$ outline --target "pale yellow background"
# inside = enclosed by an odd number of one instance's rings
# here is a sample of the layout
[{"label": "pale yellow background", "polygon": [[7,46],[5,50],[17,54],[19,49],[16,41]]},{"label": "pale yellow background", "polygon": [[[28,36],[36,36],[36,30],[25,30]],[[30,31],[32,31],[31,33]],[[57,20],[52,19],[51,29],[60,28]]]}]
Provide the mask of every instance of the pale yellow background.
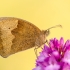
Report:
[{"label": "pale yellow background", "polygon": [[[61,36],[65,38],[65,40],[68,39],[70,39],[70,0],[0,0],[0,17],[5,17],[9,16],[12,17],[16,17],[24,19],[31,22],[41,29],[41,30],[46,29],[52,26],[60,24],[64,27],[62,29],[60,28],[56,28],[51,30],[50,35],[48,37],[48,41],[51,38],[57,37],[59,39]],[[32,67],[33,69],[35,65],[35,61],[36,57],[34,52],[34,48],[27,50],[13,55],[5,59],[6,58],[2,58],[0,55],[0,70],[32,70]]]}]

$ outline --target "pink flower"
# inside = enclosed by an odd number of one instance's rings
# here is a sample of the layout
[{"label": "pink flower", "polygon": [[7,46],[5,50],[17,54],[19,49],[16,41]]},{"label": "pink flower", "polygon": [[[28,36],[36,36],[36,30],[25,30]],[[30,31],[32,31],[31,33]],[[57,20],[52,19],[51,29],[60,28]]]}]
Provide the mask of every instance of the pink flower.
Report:
[{"label": "pink flower", "polygon": [[64,42],[63,38],[60,38],[60,40],[58,40],[55,38],[53,39],[51,39],[49,43],[49,46],[46,45],[45,44],[43,49],[41,53],[40,51],[40,56],[38,56],[38,59],[36,61],[36,68],[32,69],[35,70],[70,70],[70,40],[67,40],[64,44]]}]

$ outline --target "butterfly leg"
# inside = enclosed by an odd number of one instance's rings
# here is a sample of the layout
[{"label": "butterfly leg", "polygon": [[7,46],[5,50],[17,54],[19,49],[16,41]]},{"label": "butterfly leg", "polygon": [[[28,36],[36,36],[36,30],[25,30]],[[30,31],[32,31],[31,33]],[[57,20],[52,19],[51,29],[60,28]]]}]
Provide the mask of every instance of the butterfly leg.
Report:
[{"label": "butterfly leg", "polygon": [[47,39],[44,43],[45,44],[46,42],[49,46],[49,43]]},{"label": "butterfly leg", "polygon": [[[49,43],[47,39],[43,44],[47,43],[49,46]],[[43,49],[42,45],[41,48],[42,49]]]},{"label": "butterfly leg", "polygon": [[38,59],[37,50],[37,49],[40,47],[35,47],[34,50],[36,56]]}]

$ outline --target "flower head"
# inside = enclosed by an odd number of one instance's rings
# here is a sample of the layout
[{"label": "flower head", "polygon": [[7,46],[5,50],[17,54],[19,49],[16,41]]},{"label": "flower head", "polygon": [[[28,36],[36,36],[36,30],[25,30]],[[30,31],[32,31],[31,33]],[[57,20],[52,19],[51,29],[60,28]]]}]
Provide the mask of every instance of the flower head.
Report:
[{"label": "flower head", "polygon": [[40,56],[38,56],[38,59],[36,61],[36,68],[32,69],[35,70],[70,70],[70,40],[67,40],[64,44],[64,42],[63,38],[59,38],[61,39],[59,40],[55,38],[53,39],[51,39],[49,43],[49,46],[46,45],[45,44],[43,49],[41,53],[40,51]]}]

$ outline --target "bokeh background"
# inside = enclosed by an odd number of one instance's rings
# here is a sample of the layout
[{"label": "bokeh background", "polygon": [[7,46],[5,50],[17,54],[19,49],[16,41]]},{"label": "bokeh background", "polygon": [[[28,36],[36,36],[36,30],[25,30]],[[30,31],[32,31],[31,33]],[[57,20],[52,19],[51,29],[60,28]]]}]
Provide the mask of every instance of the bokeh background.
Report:
[{"label": "bokeh background", "polygon": [[[52,26],[60,24],[64,27],[62,28],[55,28],[50,30],[50,34],[47,38],[48,40],[55,37],[59,39],[60,37],[64,37],[65,41],[68,39],[70,39],[70,0],[0,0],[0,17],[16,17],[24,19],[30,22],[31,22],[42,30],[44,30]],[[0,55],[0,70],[33,70],[31,69],[35,67],[35,63],[36,57],[34,52],[34,48],[21,52],[17,53],[8,57],[9,58],[2,58]]]}]

